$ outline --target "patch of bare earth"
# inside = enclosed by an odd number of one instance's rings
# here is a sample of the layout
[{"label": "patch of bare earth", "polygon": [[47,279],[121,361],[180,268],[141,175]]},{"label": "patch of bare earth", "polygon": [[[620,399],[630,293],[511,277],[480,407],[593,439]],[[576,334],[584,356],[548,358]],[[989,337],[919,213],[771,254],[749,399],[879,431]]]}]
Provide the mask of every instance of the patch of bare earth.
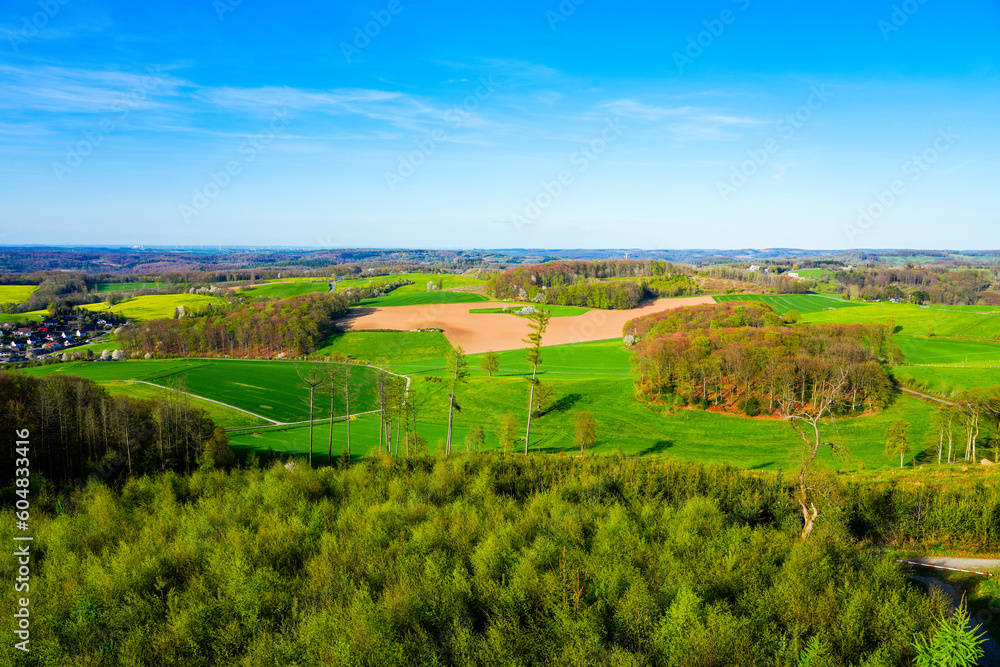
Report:
[{"label": "patch of bare earth", "polygon": [[[440,329],[453,346],[461,345],[467,353],[473,354],[523,348],[525,344],[523,340],[529,332],[528,319],[507,314],[471,313],[469,309],[499,307],[499,303],[480,303],[476,304],[440,304],[383,308],[357,308],[339,322],[343,331],[384,330],[408,331],[422,329]],[[687,298],[660,299],[633,310],[592,310],[579,316],[551,318],[544,336],[544,345],[557,345],[620,338],[623,334],[623,327],[630,320],[654,313],[682,307],[715,303],[711,297],[691,297]]]}]

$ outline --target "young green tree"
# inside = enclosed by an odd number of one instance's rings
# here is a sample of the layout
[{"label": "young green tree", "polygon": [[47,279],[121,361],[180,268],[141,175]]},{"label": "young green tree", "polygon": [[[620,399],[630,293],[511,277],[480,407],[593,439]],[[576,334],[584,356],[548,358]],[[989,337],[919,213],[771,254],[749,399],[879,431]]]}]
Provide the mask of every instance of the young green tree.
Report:
[{"label": "young green tree", "polygon": [[507,412],[501,417],[497,433],[501,448],[502,453],[506,455],[508,451],[512,450],[516,442],[518,424],[516,416],[513,412]]},{"label": "young green tree", "polygon": [[491,378],[493,373],[499,371],[499,355],[493,351],[488,351],[483,357],[480,364],[480,368],[488,373]]},{"label": "young green tree", "polygon": [[930,642],[920,636],[916,639],[917,657],[915,662],[918,667],[973,667],[985,653],[981,647],[986,639],[979,626],[973,627],[964,600],[950,617],[940,618],[936,632]]},{"label": "young green tree", "polygon": [[539,380],[535,386],[534,399],[533,416],[536,418],[543,416],[552,405],[555,392],[551,384]]},{"label": "young green tree", "polygon": [[479,452],[482,448],[485,442],[485,435],[483,427],[478,424],[472,427],[468,432],[465,438],[465,444],[468,452]]},{"label": "young green tree", "polygon": [[905,454],[911,451],[909,445],[909,437],[908,432],[911,424],[903,420],[896,420],[889,428],[886,432],[886,441],[885,454],[889,456],[899,455],[900,459],[900,469],[902,469]]},{"label": "young green tree", "polygon": [[458,386],[466,381],[468,376],[468,362],[463,348],[459,345],[448,354],[447,361],[447,368],[451,382],[451,388],[449,402],[448,426],[445,455],[451,454],[453,427],[453,417],[455,406],[455,397]]},{"label": "young green tree", "polygon": [[588,411],[581,411],[575,415],[576,434],[575,443],[580,446],[580,452],[582,456],[586,449],[592,448],[596,442],[596,424],[592,412]]},{"label": "young green tree", "polygon": [[339,376],[342,372],[342,367],[338,364],[334,363],[328,365],[327,372],[327,380],[329,383],[329,390],[330,404],[329,415],[330,421],[328,439],[328,465],[333,466],[332,450],[333,446],[333,437],[335,416],[335,401]]},{"label": "young green tree", "polygon": [[530,389],[528,413],[524,452],[526,456],[529,450],[531,422],[534,405],[534,396],[537,383],[537,369],[541,362],[541,349],[543,336],[550,317],[548,311],[536,311],[528,316],[530,332],[523,342],[528,344],[526,359],[532,367],[532,376],[530,380]]}]

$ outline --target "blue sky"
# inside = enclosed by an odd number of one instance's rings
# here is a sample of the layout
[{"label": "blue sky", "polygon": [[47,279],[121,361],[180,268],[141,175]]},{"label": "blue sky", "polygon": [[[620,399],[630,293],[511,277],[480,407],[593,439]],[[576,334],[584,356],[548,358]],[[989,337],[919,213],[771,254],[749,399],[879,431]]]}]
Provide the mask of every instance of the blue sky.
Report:
[{"label": "blue sky", "polygon": [[812,3],[751,0],[610,3],[603,0],[486,3],[383,0],[338,4],[256,0],[184,0],[156,4],[73,0],[11,1],[0,8],[0,243],[451,247],[837,248],[886,247],[997,248],[1000,223],[1000,2],[980,0]]}]

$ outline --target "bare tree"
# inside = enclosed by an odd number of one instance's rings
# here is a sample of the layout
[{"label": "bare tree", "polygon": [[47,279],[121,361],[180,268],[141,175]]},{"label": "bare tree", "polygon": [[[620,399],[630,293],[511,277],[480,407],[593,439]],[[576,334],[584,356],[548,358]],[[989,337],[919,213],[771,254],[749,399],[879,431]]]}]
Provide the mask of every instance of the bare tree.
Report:
[{"label": "bare tree", "polygon": [[[798,397],[788,384],[780,402],[785,418],[806,444],[806,452],[798,477],[798,495],[796,499],[801,509],[804,521],[804,527],[800,536],[805,541],[812,531],[819,512],[812,497],[811,488],[807,483],[807,474],[818,453],[821,446],[827,445],[837,454],[838,446],[832,442],[823,442],[821,438],[820,425],[823,419],[832,417],[835,407],[845,399],[844,390],[848,383],[849,373],[848,368],[830,367],[812,370],[811,397],[805,398],[805,389]],[[807,428],[798,428],[799,423]],[[803,381],[803,386],[811,383]]]},{"label": "bare tree", "polygon": [[296,370],[302,383],[300,386],[308,390],[308,399],[305,399],[309,406],[309,464],[312,465],[313,459],[313,446],[315,403],[315,398],[317,390],[326,380],[315,364],[309,371],[304,372],[298,368]]}]

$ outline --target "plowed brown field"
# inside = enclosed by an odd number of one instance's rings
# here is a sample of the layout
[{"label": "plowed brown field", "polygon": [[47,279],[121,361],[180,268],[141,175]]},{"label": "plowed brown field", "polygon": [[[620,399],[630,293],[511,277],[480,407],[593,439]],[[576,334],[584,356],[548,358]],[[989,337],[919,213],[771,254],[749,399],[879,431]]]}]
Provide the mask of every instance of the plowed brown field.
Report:
[{"label": "plowed brown field", "polygon": [[[529,332],[527,319],[506,314],[475,314],[468,312],[473,308],[489,308],[504,305],[495,303],[449,304],[354,309],[349,316],[341,319],[341,327],[344,331],[441,329],[452,345],[461,345],[467,353],[472,354],[521,348],[525,345],[522,340]],[[551,318],[543,340],[546,346],[610,339],[623,336],[623,325],[628,321],[652,313],[688,306],[715,303],[711,297],[693,297],[689,298],[660,299],[634,310],[592,310],[580,316]]]}]

